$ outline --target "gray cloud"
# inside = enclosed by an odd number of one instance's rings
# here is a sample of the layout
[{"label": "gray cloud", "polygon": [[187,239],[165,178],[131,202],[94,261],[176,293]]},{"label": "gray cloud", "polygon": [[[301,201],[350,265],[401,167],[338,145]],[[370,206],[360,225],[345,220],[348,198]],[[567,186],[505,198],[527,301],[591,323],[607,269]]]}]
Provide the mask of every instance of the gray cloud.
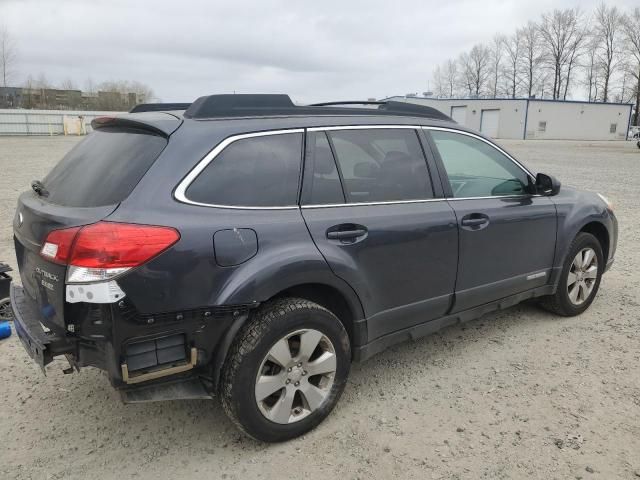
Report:
[{"label": "gray cloud", "polygon": [[[52,83],[71,77],[80,87],[88,76],[96,82],[117,79],[138,80],[149,84],[164,101],[189,101],[202,94],[229,92],[287,92],[300,101],[379,97],[427,89],[434,66],[481,41],[489,41],[495,33],[507,33],[547,10],[575,5],[576,1],[560,0],[520,1],[516,0],[382,1],[337,1],[307,2],[277,1],[232,2],[173,0],[137,1],[24,0],[0,2],[0,22],[9,28],[19,47],[20,61],[18,69],[22,77],[44,73]],[[580,1],[581,9],[590,10],[596,1]],[[634,0],[615,2],[623,8],[635,5]]]}]

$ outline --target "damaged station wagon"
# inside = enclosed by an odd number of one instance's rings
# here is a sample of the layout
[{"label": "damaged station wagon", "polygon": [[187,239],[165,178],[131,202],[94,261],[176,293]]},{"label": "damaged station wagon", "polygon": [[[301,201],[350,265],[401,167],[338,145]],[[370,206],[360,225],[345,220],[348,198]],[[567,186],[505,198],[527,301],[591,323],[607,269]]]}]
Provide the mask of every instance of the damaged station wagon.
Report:
[{"label": "damaged station wagon", "polygon": [[435,109],[399,102],[350,102],[297,106],[285,95],[211,95],[187,105],[142,105],[127,114],[93,120],[94,132],[72,149],[46,177],[20,196],[13,226],[22,287],[13,284],[11,294],[16,330],[28,353],[43,368],[58,356],[65,356],[71,366],[65,372],[90,366],[104,370],[126,402],[219,397],[225,410],[242,431],[262,441],[281,441],[301,435],[319,424],[333,409],[345,386],[352,361],[361,361],[394,344],[536,297],[550,311],[567,316],[580,314],[593,302],[603,273],[611,266],[616,249],[617,221],[605,197],[562,186],[552,176],[534,173],[486,137],[460,126]]}]

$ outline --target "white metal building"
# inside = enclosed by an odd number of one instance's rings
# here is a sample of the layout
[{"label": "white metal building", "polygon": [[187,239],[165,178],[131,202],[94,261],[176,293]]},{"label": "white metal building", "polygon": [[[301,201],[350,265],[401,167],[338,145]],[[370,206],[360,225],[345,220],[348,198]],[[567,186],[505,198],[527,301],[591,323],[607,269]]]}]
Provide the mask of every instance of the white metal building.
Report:
[{"label": "white metal building", "polygon": [[632,104],[594,103],[578,101],[545,100],[537,99],[443,99],[412,97],[391,97],[386,100],[404,101],[433,107],[450,116],[460,124],[481,132],[492,138],[513,139],[607,140],[625,140],[630,126],[632,108]]}]

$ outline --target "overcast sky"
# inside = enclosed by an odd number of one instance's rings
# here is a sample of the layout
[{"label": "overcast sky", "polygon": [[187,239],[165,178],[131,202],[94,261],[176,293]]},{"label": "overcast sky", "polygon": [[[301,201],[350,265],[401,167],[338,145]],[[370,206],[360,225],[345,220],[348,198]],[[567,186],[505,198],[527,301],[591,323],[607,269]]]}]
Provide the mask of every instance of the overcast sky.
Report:
[{"label": "overcast sky", "polygon": [[[163,101],[191,101],[201,95],[215,93],[288,93],[299,102],[375,98],[428,90],[434,66],[480,42],[489,42],[495,33],[509,33],[530,19],[537,20],[543,11],[580,5],[582,10],[591,11],[599,1],[555,0],[494,0],[350,1],[346,0],[286,1],[256,0],[252,2],[239,1],[141,0],[0,0],[0,23],[8,28],[19,49],[18,84],[30,74],[37,78],[42,71],[53,84],[70,77],[81,89],[89,76],[97,83],[109,80],[137,80],[148,84]],[[624,10],[637,5],[637,0],[617,0],[613,3]]]}]

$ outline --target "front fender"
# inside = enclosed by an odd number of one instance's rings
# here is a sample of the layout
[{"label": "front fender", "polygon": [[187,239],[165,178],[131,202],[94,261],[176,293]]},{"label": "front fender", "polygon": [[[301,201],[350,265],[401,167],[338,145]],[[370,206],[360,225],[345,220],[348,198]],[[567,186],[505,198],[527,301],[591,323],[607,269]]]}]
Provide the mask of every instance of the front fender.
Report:
[{"label": "front fender", "polygon": [[586,192],[563,186],[559,194],[551,198],[556,205],[558,223],[556,249],[554,263],[555,283],[556,283],[572,242],[578,233],[591,223],[595,222],[600,224],[606,229],[609,240],[609,247],[606,262],[612,261],[615,254],[617,239],[617,221],[615,216],[600,197],[592,192]]}]

